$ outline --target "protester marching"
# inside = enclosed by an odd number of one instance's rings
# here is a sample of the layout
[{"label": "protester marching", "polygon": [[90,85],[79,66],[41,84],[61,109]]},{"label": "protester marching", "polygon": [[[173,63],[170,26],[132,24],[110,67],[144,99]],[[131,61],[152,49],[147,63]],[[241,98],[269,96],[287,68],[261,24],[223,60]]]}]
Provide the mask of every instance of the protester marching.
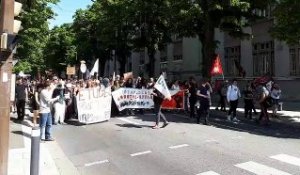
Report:
[{"label": "protester marching", "polygon": [[[203,124],[209,124],[210,112],[210,108],[212,104],[212,98],[214,95],[219,97],[215,110],[228,111],[227,120],[236,123],[240,121],[237,116],[237,109],[240,99],[243,98],[244,106],[244,118],[255,119],[258,124],[267,125],[269,121],[269,117],[268,108],[273,110],[272,116],[276,116],[278,108],[280,109],[280,101],[281,91],[279,85],[273,82],[272,78],[265,76],[261,77],[248,82],[245,88],[241,91],[236,79],[232,79],[230,84],[228,80],[214,80],[215,87],[212,89],[211,80],[203,78],[198,82],[194,77],[190,77],[188,81],[176,80],[169,81],[162,75],[157,78],[151,77],[147,80],[146,78],[139,76],[135,77],[132,73],[127,73],[123,76],[117,75],[110,78],[98,78],[63,80],[54,75],[52,78],[41,80],[29,80],[25,78],[18,78],[16,88],[16,102],[18,118],[21,122],[24,118],[24,112],[25,104],[27,101],[33,112],[32,125],[39,123],[41,128],[45,128],[45,133],[41,134],[45,136],[44,140],[52,140],[50,129],[52,125],[64,125],[75,119],[80,123],[87,124],[106,121],[115,116],[125,115],[136,115],[136,113],[143,115],[145,111],[151,112],[155,114],[153,129],[159,129],[159,123],[161,118],[164,122],[163,127],[167,126],[169,123],[163,112],[165,110],[188,112],[188,115],[191,120],[196,119],[196,123],[200,123],[200,119],[203,117]],[[258,117],[253,117],[252,109],[256,115],[255,106],[259,106],[261,112]]]}]

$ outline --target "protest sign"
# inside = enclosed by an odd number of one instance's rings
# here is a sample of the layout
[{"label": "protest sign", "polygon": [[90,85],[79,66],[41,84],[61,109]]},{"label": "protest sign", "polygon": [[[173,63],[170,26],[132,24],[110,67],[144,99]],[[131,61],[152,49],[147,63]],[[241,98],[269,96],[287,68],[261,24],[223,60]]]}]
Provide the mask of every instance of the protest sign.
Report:
[{"label": "protest sign", "polygon": [[66,74],[69,75],[75,75],[76,73],[75,67],[68,66],[66,70]]},{"label": "protest sign", "polygon": [[119,111],[121,111],[127,108],[131,109],[134,108],[153,108],[154,105],[151,93],[152,91],[153,90],[145,89],[125,88],[121,88],[117,90],[112,92],[112,95],[117,107],[118,107]]},{"label": "protest sign", "polygon": [[162,103],[162,109],[184,109],[184,91],[182,90],[178,91],[180,90],[171,90],[170,93],[172,96],[171,95],[171,100],[169,100],[165,99]]},{"label": "protest sign", "polygon": [[101,87],[82,89],[79,92],[76,98],[77,98],[78,119],[80,123],[88,124],[93,123],[109,120],[111,115],[111,86],[107,87],[101,86]]},{"label": "protest sign", "polygon": [[155,84],[154,87],[155,88],[159,91],[167,98],[171,98],[171,96],[170,92],[166,83],[163,75],[161,75]]}]

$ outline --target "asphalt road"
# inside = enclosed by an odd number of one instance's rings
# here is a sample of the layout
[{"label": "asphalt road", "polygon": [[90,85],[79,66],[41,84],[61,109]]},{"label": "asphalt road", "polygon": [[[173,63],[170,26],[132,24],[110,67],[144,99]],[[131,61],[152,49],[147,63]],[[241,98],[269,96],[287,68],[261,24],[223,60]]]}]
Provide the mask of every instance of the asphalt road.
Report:
[{"label": "asphalt road", "polygon": [[266,175],[300,175],[300,128],[296,126],[292,126],[281,123],[272,123],[268,127],[256,125],[253,121],[243,120],[239,123],[233,123],[225,121],[225,116],[219,115],[211,116],[211,126],[197,124],[192,120],[185,118],[184,114],[172,113],[168,113],[167,116],[171,124],[165,128],[155,130],[150,127],[154,124],[154,116],[149,113],[144,115],[116,117],[107,122],[88,125],[73,125],[53,126],[53,132],[57,143],[81,174],[86,175],[195,175],[199,174],[206,175],[249,175],[253,174]]}]

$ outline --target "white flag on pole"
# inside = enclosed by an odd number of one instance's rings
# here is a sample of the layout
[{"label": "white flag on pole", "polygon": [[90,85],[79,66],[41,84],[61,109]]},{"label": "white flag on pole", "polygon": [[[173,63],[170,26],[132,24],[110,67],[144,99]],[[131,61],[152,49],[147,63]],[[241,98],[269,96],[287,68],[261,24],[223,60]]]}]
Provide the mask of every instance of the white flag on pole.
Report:
[{"label": "white flag on pole", "polygon": [[116,80],[115,71],[113,74],[112,81],[114,82]]},{"label": "white flag on pole", "polygon": [[99,67],[99,59],[97,59],[94,65],[92,71],[91,69],[90,75],[92,75],[93,77],[94,73],[98,73]]},{"label": "white flag on pole", "polygon": [[171,97],[171,95],[165,80],[163,75],[161,75],[155,84],[154,87],[155,88],[159,91],[168,99],[172,98]]}]

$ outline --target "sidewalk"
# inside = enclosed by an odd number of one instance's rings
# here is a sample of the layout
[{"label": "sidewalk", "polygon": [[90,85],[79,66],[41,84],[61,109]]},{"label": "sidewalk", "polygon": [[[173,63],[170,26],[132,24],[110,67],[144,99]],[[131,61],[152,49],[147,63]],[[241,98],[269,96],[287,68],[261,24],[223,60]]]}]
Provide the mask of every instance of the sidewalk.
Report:
[{"label": "sidewalk", "polygon": [[[11,114],[10,131],[10,137],[8,165],[8,175],[30,175],[30,167],[31,145],[31,127],[32,123],[26,118],[22,124],[16,123],[13,120],[16,118],[16,114]],[[68,158],[64,154],[57,143],[55,142],[45,142],[40,144],[40,175],[75,175],[79,174],[77,170]],[[27,109],[26,111],[27,114],[31,115]]]},{"label": "sidewalk", "polygon": [[[292,124],[295,123],[300,124],[300,101],[294,100],[288,100],[287,99],[280,101],[283,103],[282,108],[283,109],[282,111],[278,111],[277,114],[278,117],[274,118],[275,117],[271,117],[271,119],[276,121],[279,122],[283,122],[288,124]],[[241,97],[239,100],[237,111],[240,113],[240,116],[243,116],[244,112],[244,101]],[[213,104],[211,107],[211,111],[212,113],[217,112],[215,109],[219,99],[218,96],[214,96],[213,99]],[[260,112],[259,108],[256,103],[256,105],[255,105],[258,112]],[[226,108],[227,112],[229,110],[229,106],[227,105],[226,104]],[[271,110],[268,110],[269,114],[273,114]],[[226,115],[228,113],[224,113],[222,114]]]}]

